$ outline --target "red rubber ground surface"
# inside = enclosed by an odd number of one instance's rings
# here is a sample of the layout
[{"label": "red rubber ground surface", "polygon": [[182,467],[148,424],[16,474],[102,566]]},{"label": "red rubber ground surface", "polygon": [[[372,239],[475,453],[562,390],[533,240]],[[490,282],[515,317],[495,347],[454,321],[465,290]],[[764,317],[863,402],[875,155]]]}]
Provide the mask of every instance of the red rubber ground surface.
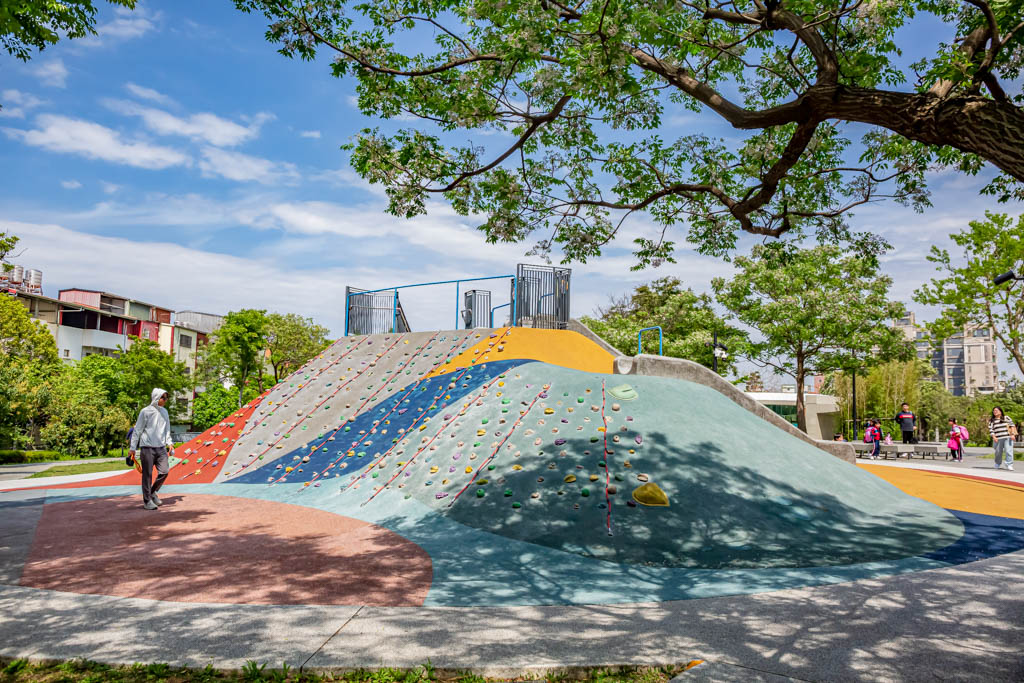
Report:
[{"label": "red rubber ground surface", "polygon": [[369,523],[323,511],[289,504],[224,496],[168,493],[160,511],[143,511],[140,496],[89,499],[45,504],[20,582],[24,586],[69,592],[172,601],[247,604],[421,606],[431,585],[432,567],[428,554],[416,544],[388,530]]}]

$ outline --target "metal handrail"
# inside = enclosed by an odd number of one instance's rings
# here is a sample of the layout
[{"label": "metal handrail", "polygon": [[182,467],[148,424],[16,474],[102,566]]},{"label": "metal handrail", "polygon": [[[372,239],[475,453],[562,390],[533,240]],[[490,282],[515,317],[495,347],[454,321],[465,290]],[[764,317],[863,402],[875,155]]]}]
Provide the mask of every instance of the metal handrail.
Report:
[{"label": "metal handrail", "polygon": [[659,334],[659,355],[663,355],[663,332],[661,326],[653,326],[651,327],[643,328],[638,333],[638,354],[642,354],[642,334],[647,331],[657,330]]}]

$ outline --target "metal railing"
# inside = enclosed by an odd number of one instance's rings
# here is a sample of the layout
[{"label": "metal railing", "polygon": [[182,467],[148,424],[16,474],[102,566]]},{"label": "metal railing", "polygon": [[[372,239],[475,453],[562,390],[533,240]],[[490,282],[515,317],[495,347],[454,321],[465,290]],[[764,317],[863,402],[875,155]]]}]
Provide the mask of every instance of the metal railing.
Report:
[{"label": "metal railing", "polygon": [[638,355],[643,353],[642,346],[642,336],[644,332],[649,331],[657,330],[659,335],[658,340],[659,348],[658,355],[663,355],[663,332],[661,326],[653,326],[651,327],[643,328],[638,333]]}]

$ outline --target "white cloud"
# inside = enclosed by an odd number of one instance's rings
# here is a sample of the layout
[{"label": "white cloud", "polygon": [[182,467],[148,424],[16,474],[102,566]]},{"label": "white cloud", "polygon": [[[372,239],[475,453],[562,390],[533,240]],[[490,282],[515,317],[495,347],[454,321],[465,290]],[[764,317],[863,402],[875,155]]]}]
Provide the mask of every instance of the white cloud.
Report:
[{"label": "white cloud", "polygon": [[67,77],[69,72],[65,66],[62,59],[58,58],[49,61],[40,63],[33,71],[42,84],[54,87],[65,88]]},{"label": "white cloud", "polygon": [[300,134],[301,137],[306,138],[321,139],[321,132],[318,130],[311,130],[309,131],[301,131]]},{"label": "white cloud", "polygon": [[107,194],[113,194],[119,191],[122,186],[117,184],[112,183],[105,181],[100,181],[100,184],[104,193]]},{"label": "white cloud", "polygon": [[141,37],[156,28],[156,22],[161,14],[149,12],[138,6],[134,11],[123,7],[117,7],[115,11],[115,18],[109,22],[99,25],[96,30],[96,35],[88,36],[77,41],[73,44],[80,47],[99,47]]},{"label": "white cloud", "polygon": [[191,161],[187,155],[173,148],[153,145],[143,141],[127,141],[116,131],[95,123],[58,115],[42,114],[35,119],[37,128],[30,130],[4,128],[4,132],[11,138],[20,140],[25,144],[46,149],[54,152],[67,153],[146,169],[161,169],[173,166],[188,166]]},{"label": "white cloud", "polygon": [[0,110],[0,117],[20,118],[24,118],[27,112],[46,103],[45,101],[29,93],[25,93],[14,89],[7,89],[0,93],[0,104],[4,108]]},{"label": "white cloud", "polygon": [[66,189],[78,189],[82,187],[82,184],[76,180],[73,179],[69,180],[61,181],[61,186]]},{"label": "white cloud", "polygon": [[104,104],[112,110],[121,114],[140,117],[147,128],[160,135],[173,135],[185,137],[217,146],[234,146],[258,136],[261,126],[266,122],[274,118],[272,114],[262,112],[248,119],[248,125],[243,125],[206,112],[195,114],[184,118],[176,116],[165,111],[122,100],[105,100]]},{"label": "white cloud", "polygon": [[136,97],[156,102],[160,104],[167,105],[175,103],[171,98],[153,89],[138,85],[129,81],[124,87]]},{"label": "white cloud", "polygon": [[267,184],[292,181],[298,178],[298,172],[293,164],[273,161],[237,152],[229,151],[213,147],[207,147],[202,150],[203,159],[199,163],[199,167],[205,176],[210,177],[219,176],[227,179],[241,182],[250,181]]}]

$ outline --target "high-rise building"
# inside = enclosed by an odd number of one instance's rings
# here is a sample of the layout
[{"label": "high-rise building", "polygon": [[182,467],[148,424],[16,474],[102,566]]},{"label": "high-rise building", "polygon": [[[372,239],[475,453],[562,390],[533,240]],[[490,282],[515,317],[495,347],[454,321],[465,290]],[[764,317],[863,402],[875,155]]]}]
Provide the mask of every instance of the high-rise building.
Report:
[{"label": "high-rise building", "polygon": [[998,390],[999,384],[996,346],[990,329],[979,326],[968,325],[962,330],[943,341],[941,348],[933,348],[930,336],[916,324],[913,312],[896,322],[896,328],[903,331],[907,339],[914,342],[918,358],[929,360],[938,377],[952,394],[958,396],[992,393]]}]

